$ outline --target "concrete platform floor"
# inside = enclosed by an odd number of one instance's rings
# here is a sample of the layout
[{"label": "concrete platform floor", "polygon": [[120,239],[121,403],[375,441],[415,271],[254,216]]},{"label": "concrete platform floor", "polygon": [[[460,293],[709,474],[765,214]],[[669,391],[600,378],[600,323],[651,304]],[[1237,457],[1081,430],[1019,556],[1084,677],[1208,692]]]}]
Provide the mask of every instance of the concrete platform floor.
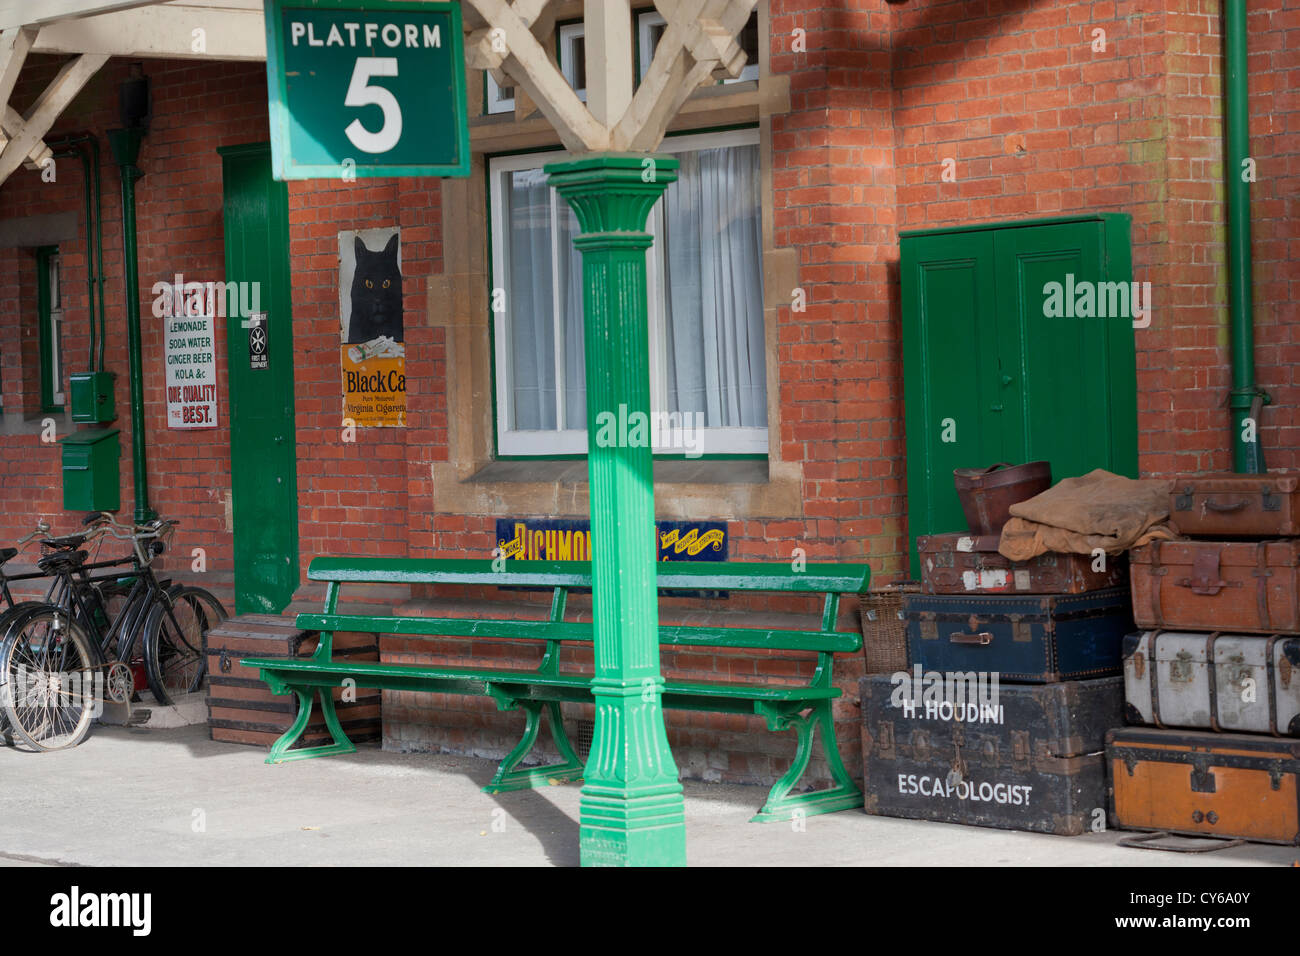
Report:
[{"label": "concrete platform floor", "polygon": [[[480,791],[495,769],[492,761],[443,755],[385,753],[371,746],[351,755],[268,766],[262,749],[210,742],[205,725],[169,729],[102,727],[72,751],[35,754],[0,746],[0,865],[481,865],[577,865],[579,787],[571,784],[489,797]],[[808,818],[803,833],[786,824],[748,824],[747,819],[760,805],[765,792],[757,788],[686,782],[689,861],[695,865],[864,865],[907,866],[970,864],[1021,866],[1176,866],[1291,865],[1300,855],[1296,848],[1253,845],[1207,854],[1181,855],[1116,847],[1117,832],[1070,838],[875,817],[851,811]]]}]

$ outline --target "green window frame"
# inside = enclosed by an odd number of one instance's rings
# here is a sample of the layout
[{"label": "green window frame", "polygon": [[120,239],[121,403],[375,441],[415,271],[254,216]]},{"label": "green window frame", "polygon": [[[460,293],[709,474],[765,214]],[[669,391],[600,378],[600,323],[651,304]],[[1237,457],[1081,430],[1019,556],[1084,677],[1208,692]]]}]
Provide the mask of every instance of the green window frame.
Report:
[{"label": "green window frame", "polygon": [[40,395],[42,412],[58,412],[63,410],[65,401],[64,387],[65,369],[62,331],[64,312],[61,275],[61,258],[57,245],[37,248],[38,298],[38,333],[40,364]]}]

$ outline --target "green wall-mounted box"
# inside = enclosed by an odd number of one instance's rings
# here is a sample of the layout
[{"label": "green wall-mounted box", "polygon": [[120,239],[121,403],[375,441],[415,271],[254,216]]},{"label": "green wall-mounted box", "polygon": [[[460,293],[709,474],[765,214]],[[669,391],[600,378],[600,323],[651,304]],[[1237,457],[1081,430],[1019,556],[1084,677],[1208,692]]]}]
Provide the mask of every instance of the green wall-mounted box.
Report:
[{"label": "green wall-mounted box", "polygon": [[115,419],[115,373],[103,371],[95,372],[75,372],[70,374],[70,402],[73,421],[77,423],[107,423]]},{"label": "green wall-mounted box", "polygon": [[119,469],[120,447],[118,429],[86,429],[69,434],[62,439],[63,506],[66,511],[117,511],[120,507],[120,476]]}]

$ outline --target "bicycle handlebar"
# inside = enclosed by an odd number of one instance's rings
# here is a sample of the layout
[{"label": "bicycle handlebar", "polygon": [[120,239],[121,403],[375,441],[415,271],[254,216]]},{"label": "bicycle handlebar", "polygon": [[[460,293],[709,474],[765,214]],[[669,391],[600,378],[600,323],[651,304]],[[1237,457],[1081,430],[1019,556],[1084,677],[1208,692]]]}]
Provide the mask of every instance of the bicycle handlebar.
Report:
[{"label": "bicycle handlebar", "polygon": [[[91,524],[98,522],[97,532],[108,534],[118,540],[130,540],[137,558],[143,566],[150,564],[153,558],[166,549],[166,539],[170,538],[179,522],[174,519],[156,519],[150,523],[127,525],[117,521],[112,515],[104,512],[91,512],[84,517],[83,524]],[[149,548],[144,547],[144,542],[150,542]]]}]

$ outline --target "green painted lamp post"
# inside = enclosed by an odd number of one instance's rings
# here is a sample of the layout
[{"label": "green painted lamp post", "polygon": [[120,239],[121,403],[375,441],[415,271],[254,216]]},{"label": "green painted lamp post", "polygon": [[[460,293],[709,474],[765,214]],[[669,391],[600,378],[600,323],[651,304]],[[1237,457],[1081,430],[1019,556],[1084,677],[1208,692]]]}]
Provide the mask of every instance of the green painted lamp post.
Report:
[{"label": "green painted lamp post", "polygon": [[624,421],[649,412],[648,329],[645,250],[653,243],[644,226],[652,207],[676,176],[677,160],[661,156],[598,154],[545,166],[551,183],[573,208],[582,232],[573,242],[582,253],[595,650],[595,729],[581,797],[580,848],[582,865],[685,865],[684,800],[663,722],[659,658],[652,453],[647,429],[635,445],[624,435],[610,445],[596,443],[598,416],[605,411]]}]

